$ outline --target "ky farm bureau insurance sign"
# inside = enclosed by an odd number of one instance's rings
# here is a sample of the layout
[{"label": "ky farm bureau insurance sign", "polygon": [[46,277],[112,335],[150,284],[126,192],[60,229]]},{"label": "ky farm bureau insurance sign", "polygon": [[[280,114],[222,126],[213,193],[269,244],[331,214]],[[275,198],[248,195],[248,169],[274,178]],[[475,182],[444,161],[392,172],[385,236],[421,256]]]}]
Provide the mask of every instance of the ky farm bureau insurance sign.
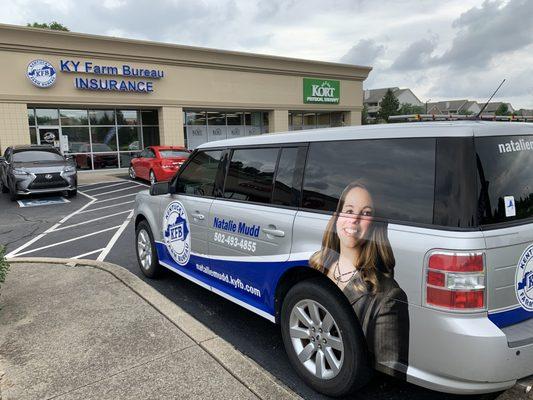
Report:
[{"label": "ky farm bureau insurance sign", "polygon": [[303,83],[303,97],[304,103],[338,104],[340,99],[340,82],[337,80],[325,80],[309,78],[304,78]]},{"label": "ky farm bureau insurance sign", "polygon": [[89,61],[84,61],[68,59],[60,59],[59,66],[57,70],[48,60],[32,60],[28,65],[26,75],[34,85],[43,88],[47,88],[51,86],[55,83],[58,70],[63,73],[69,73],[74,75],[74,87],[81,90],[150,93],[154,91],[154,81],[164,78],[164,71],[159,69],[135,67],[129,64],[113,65],[105,65]]}]

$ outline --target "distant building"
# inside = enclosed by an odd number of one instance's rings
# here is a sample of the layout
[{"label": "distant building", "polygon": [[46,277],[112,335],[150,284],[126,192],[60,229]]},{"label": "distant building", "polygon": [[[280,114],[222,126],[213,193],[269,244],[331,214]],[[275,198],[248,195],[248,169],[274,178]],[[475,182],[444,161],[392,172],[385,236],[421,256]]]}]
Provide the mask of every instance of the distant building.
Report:
[{"label": "distant building", "polygon": [[400,104],[408,104],[416,106],[423,107],[424,103],[409,89],[401,89],[397,87],[392,87],[388,88],[364,90],[363,104],[367,106],[368,114],[369,119],[375,119],[380,108],[380,104],[388,89],[390,89],[398,100]]},{"label": "distant building", "polygon": [[443,115],[464,114],[477,114],[481,110],[481,106],[475,101],[471,101],[465,99],[461,100],[452,100],[435,102],[427,103],[427,114]]},{"label": "distant building", "polygon": [[486,115],[495,115],[495,113],[502,104],[506,104],[510,113],[512,113],[515,111],[511,104],[510,103],[498,102],[490,102],[492,103],[488,103],[487,107],[484,109],[483,114]]}]

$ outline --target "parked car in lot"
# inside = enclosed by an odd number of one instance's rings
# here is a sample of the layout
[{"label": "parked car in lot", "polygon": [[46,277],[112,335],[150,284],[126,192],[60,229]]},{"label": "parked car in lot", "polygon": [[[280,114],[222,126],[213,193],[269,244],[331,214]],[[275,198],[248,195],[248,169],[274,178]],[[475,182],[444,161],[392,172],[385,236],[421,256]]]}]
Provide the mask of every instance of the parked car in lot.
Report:
[{"label": "parked car in lot", "polygon": [[77,192],[77,174],[75,165],[71,160],[64,158],[56,148],[49,146],[33,146],[16,146],[7,148],[3,157],[0,157],[0,185],[2,193],[9,193],[11,200],[15,201],[19,196],[33,194],[65,191],[69,197],[75,196]]},{"label": "parked car in lot", "polygon": [[142,151],[139,156],[132,159],[129,169],[129,174],[132,179],[140,178],[150,181],[152,184],[161,181],[166,181],[171,180],[181,166],[189,158],[190,151],[183,147],[175,146],[149,146]]},{"label": "parked car in lot", "polygon": [[163,266],[279,325],[289,361],[305,382],[318,391],[331,396],[342,396],[364,386],[375,369],[434,390],[464,394],[495,392],[512,387],[517,380],[533,374],[533,139],[533,124],[460,121],[322,129],[209,142],[198,147],[171,182],[158,183],[137,195],[135,208],[136,248],[140,269],[147,277],[154,277]]}]

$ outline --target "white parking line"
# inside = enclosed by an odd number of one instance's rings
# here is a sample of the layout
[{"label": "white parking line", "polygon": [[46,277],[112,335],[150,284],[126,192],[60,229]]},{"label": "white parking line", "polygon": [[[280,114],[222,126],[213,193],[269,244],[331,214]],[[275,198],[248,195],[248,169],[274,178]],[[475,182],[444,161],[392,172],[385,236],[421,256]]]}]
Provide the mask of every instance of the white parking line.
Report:
[{"label": "white parking line", "polygon": [[95,250],[76,256],[70,258],[73,259],[79,259],[87,256],[90,255],[100,252],[104,250],[104,248],[102,248],[100,249]]},{"label": "white parking line", "polygon": [[78,193],[90,199],[91,200],[96,200],[96,198],[83,192],[84,191],[78,191]]},{"label": "white parking line", "polygon": [[112,184],[99,187],[90,189],[83,190],[86,192],[98,190],[110,187],[118,186],[119,185],[123,185],[127,183],[129,183],[129,181],[125,181],[121,182],[115,183]]},{"label": "white parking line", "polygon": [[124,179],[119,178],[119,179],[107,181],[93,183],[78,185],[78,188],[83,188],[98,185],[110,183],[123,181]]},{"label": "white parking line", "polygon": [[129,182],[136,184],[141,186],[150,187],[151,185],[136,181],[130,181],[132,180],[128,181]]},{"label": "white parking line", "polygon": [[134,210],[131,209],[127,209],[129,210],[123,211],[109,215],[107,215],[89,220],[78,223],[57,228],[50,232],[55,232],[70,228],[79,226],[91,223],[97,221],[101,220],[115,216],[127,213]]},{"label": "white parking line", "polygon": [[101,200],[96,201],[95,203],[99,203],[106,202],[122,198],[132,196],[137,195],[137,193],[133,193],[125,195],[121,196],[118,196],[113,198]]},{"label": "white parking line", "polygon": [[126,190],[137,189],[136,187],[132,186],[131,187],[123,188],[110,191],[102,193],[99,193],[96,195],[101,196],[117,192]]},{"label": "white parking line", "polygon": [[104,209],[115,207],[122,205],[133,203],[136,201],[134,200],[130,200],[132,201],[128,201],[115,204],[107,206],[100,207],[92,209],[87,210],[80,212],[80,214],[87,213]]},{"label": "white parking line", "polygon": [[120,225],[94,232],[81,236],[63,241],[44,246],[24,252],[16,254],[19,255],[24,255],[32,253],[49,248],[57,246],[74,241],[88,237],[92,236],[112,230],[116,229],[121,228],[121,225]]},{"label": "white parking line", "polygon": [[134,214],[134,210],[131,210],[130,214],[128,216],[119,229],[113,236],[110,241],[100,255],[98,256],[97,261],[103,261],[108,254],[109,253],[116,242],[129,223],[132,218]]},{"label": "white parking line", "polygon": [[66,216],[61,220],[57,223],[52,226],[43,233],[38,235],[21,246],[12,251],[6,255],[6,258],[10,258],[14,257],[19,254],[20,251],[30,246],[39,240],[47,234],[55,229],[61,225],[69,219],[75,215],[79,213],[94,203],[97,199],[94,199],[77,210]]}]

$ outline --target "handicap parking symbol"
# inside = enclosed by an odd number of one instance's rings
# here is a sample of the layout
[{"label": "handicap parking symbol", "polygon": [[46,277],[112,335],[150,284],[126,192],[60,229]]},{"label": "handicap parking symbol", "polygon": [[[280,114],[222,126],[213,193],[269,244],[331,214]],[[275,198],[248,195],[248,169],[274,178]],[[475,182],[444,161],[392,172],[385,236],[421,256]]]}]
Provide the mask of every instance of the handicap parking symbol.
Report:
[{"label": "handicap parking symbol", "polygon": [[20,207],[28,207],[45,206],[49,205],[69,203],[70,201],[62,197],[48,197],[50,198],[38,199],[22,199],[17,201]]}]

